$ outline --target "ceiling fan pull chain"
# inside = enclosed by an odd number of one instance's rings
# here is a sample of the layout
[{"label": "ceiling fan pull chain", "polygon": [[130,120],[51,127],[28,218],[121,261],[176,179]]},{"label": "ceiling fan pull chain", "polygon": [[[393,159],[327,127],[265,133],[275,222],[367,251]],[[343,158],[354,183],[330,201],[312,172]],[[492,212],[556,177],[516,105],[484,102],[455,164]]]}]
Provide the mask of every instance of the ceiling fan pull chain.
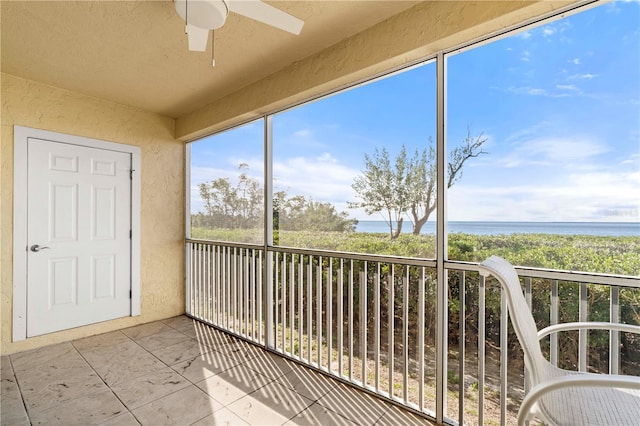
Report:
[{"label": "ceiling fan pull chain", "polygon": [[215,67],[214,49],[215,31],[213,30],[211,30],[211,51],[212,55],[211,60],[211,66],[214,67]]},{"label": "ceiling fan pull chain", "polygon": [[188,0],[185,0],[185,34],[188,34]]}]

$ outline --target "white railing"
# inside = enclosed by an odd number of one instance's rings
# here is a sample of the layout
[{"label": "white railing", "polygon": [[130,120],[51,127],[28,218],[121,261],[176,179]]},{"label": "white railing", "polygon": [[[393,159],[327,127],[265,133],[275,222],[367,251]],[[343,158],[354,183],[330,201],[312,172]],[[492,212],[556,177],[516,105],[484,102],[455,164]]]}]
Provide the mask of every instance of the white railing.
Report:
[{"label": "white railing", "polygon": [[[446,377],[447,389],[443,419],[452,424],[513,423],[526,386],[519,346],[509,327],[505,301],[497,283],[479,276],[476,263],[446,262],[449,287],[449,308],[444,317],[436,309],[436,263],[429,260],[270,247],[266,252],[262,246],[189,240],[186,245],[187,263],[187,313],[191,316],[269,349],[412,410],[430,419],[436,419],[436,347],[445,347],[446,342],[436,345],[436,326],[439,318],[448,317],[448,341]],[[595,286],[608,286],[610,321],[620,321],[620,291],[640,293],[640,278],[519,268],[527,300],[531,303],[540,328],[564,319],[566,307],[577,307],[577,317],[569,320],[586,320],[595,302],[588,299]],[[613,374],[619,372],[621,363],[621,337],[615,332],[609,336],[607,348],[596,347],[603,338],[594,339],[584,330],[579,332],[576,345],[572,336],[552,335],[546,349],[552,362],[582,371],[597,370],[598,354],[609,353],[608,368]],[[577,354],[569,352],[577,346]],[[510,356],[508,347],[516,351]]]}]

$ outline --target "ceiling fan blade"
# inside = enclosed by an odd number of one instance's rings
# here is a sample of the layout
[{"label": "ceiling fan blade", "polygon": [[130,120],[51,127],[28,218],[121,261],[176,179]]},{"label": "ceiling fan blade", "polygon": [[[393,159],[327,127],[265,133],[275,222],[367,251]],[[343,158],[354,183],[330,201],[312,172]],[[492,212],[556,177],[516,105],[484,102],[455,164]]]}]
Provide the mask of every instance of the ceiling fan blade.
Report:
[{"label": "ceiling fan blade", "polygon": [[230,11],[283,30],[298,35],[300,32],[305,22],[283,11],[261,1],[257,0],[228,0],[227,3]]},{"label": "ceiling fan blade", "polygon": [[206,50],[207,44],[209,37],[209,29],[200,28],[190,24],[187,24],[186,29],[188,36],[189,51],[200,51],[202,52]]}]

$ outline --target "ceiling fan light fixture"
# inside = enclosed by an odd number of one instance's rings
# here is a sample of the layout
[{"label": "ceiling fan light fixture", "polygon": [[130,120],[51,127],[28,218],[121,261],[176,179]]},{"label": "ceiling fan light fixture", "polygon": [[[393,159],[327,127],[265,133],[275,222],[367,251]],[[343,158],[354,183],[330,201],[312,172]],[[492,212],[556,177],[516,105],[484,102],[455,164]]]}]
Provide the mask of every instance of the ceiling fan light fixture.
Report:
[{"label": "ceiling fan light fixture", "polygon": [[213,29],[217,29],[223,26],[229,13],[229,9],[227,3],[223,0],[175,0],[174,2],[177,13],[188,24],[200,28],[209,30]]}]

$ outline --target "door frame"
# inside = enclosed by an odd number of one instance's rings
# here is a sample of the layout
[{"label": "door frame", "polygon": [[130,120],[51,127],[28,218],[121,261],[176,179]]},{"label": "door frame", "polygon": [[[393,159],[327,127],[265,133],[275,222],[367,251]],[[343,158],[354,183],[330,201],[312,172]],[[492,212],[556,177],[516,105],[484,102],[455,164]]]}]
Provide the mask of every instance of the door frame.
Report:
[{"label": "door frame", "polygon": [[33,138],[55,142],[120,152],[131,154],[132,161],[131,186],[131,268],[130,272],[131,286],[131,316],[140,316],[140,224],[141,172],[141,151],[140,147],[67,134],[20,126],[14,126],[14,171],[13,194],[13,333],[12,342],[27,339],[27,283],[28,265],[27,261],[28,249],[27,221],[28,199],[28,148],[29,138]]}]

